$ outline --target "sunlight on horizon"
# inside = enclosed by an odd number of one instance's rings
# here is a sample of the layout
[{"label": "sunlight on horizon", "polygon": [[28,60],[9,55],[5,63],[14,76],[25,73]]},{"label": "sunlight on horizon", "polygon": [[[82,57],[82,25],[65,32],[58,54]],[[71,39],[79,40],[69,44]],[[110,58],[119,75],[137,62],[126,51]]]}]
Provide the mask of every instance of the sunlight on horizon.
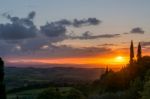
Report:
[{"label": "sunlight on horizon", "polygon": [[125,56],[121,56],[122,55],[118,56],[112,56],[108,57],[110,56],[100,58],[100,57],[83,58],[60,58],[56,59],[58,58],[41,59],[10,59],[8,62],[8,63],[13,64],[24,64],[29,65],[29,63],[32,64],[42,64],[40,65],[45,64],[75,64],[73,65],[77,64],[78,65],[83,64],[87,64],[87,68],[89,67],[88,65],[93,65],[93,68],[97,67],[102,68],[107,67],[105,66],[109,66],[111,68],[122,68],[122,66],[128,64],[128,60],[129,58]]}]

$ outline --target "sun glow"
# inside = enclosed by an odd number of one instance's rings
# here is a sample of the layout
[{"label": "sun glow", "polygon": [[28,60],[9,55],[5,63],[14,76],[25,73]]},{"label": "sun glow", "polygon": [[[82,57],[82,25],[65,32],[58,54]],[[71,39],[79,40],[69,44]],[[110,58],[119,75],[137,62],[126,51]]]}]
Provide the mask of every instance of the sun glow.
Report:
[{"label": "sun glow", "polygon": [[15,58],[11,59],[11,57],[8,61],[7,59],[7,62],[12,65],[12,64],[16,65],[14,64],[23,64],[28,65],[29,63],[32,64],[74,64],[78,65],[79,63],[79,65],[84,64],[89,64],[86,66],[102,67],[106,67],[106,65],[109,65],[111,67],[115,67],[119,68],[117,67],[127,64],[129,59],[126,55],[120,55],[116,56],[114,55],[110,56],[106,55],[108,56],[99,57],[95,57],[81,58],[48,58],[36,59],[32,58],[34,59],[30,58],[32,59],[26,58],[19,58],[21,59]]},{"label": "sun glow", "polygon": [[124,57],[121,56],[117,56],[116,59],[119,63],[120,62],[124,61]]},{"label": "sun glow", "polygon": [[125,57],[121,56],[116,56],[118,57],[115,57],[114,61],[117,63],[126,63],[127,61]]}]

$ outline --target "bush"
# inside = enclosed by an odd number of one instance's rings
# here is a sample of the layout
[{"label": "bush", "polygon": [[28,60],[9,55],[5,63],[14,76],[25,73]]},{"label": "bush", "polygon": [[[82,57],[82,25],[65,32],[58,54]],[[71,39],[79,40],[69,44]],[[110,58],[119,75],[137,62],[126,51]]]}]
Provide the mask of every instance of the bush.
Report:
[{"label": "bush", "polygon": [[69,92],[67,96],[67,99],[84,99],[84,96],[79,90],[72,88]]},{"label": "bush", "polygon": [[141,99],[150,99],[150,80],[145,83],[143,92],[141,93],[142,97]]},{"label": "bush", "polygon": [[61,99],[61,95],[59,91],[60,90],[58,90],[55,88],[50,88],[46,90],[39,94],[37,99]]},{"label": "bush", "polygon": [[39,94],[37,99],[85,99],[83,94],[78,90],[74,88],[72,88],[69,90],[63,90],[56,88],[48,88],[50,89],[46,90]]}]

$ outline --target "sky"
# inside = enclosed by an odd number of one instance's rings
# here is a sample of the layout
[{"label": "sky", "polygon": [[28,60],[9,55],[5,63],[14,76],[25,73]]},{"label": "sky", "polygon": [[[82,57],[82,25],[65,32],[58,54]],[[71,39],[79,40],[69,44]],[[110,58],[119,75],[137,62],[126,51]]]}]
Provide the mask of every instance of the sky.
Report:
[{"label": "sky", "polygon": [[19,66],[23,65],[40,64],[99,64],[99,67],[110,65],[123,65],[128,63],[129,57],[129,48],[131,40],[135,41],[134,42],[135,50],[136,55],[136,48],[139,42],[141,43],[142,47],[143,55],[150,55],[150,21],[149,19],[150,15],[149,11],[150,7],[150,0],[60,0],[5,0],[1,0],[0,3],[0,55],[5,61],[8,66],[12,65]]}]

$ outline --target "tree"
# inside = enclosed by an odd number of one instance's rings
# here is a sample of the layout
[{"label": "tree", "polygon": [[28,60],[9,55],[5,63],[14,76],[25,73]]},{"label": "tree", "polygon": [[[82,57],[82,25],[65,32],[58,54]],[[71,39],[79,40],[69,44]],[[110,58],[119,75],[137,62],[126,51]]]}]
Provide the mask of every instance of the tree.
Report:
[{"label": "tree", "polygon": [[73,88],[69,91],[69,92],[67,96],[67,99],[85,99],[84,95],[82,94],[83,93],[78,90]]},{"label": "tree", "polygon": [[45,90],[41,93],[38,95],[37,99],[61,99],[62,96],[60,92],[57,88],[50,88],[46,90]]},{"label": "tree", "polygon": [[[141,93],[141,99],[150,99],[150,93],[149,95],[150,91],[150,69],[146,72],[145,77],[144,88],[142,92]],[[149,57],[149,59],[150,59],[150,58]]]},{"label": "tree", "polygon": [[4,78],[4,63],[1,57],[0,59],[0,99],[6,99],[5,87]]},{"label": "tree", "polygon": [[130,51],[130,64],[132,64],[134,60],[134,50],[133,41],[131,39]]},{"label": "tree", "polygon": [[105,72],[107,74],[109,71],[108,67],[107,65]]},{"label": "tree", "polygon": [[99,98],[100,99],[118,99],[118,96],[114,93],[104,93],[106,94],[102,94]]},{"label": "tree", "polygon": [[38,95],[37,99],[85,99],[85,97],[82,93],[82,92],[74,88],[72,88],[69,90],[59,90],[59,88],[50,88],[46,90],[45,90],[41,93]]},{"label": "tree", "polygon": [[137,61],[140,61],[142,57],[142,55],[141,46],[139,42],[137,52]]},{"label": "tree", "polygon": [[150,99],[150,80],[146,82],[144,86],[144,89],[142,93],[142,98],[140,99]]}]

